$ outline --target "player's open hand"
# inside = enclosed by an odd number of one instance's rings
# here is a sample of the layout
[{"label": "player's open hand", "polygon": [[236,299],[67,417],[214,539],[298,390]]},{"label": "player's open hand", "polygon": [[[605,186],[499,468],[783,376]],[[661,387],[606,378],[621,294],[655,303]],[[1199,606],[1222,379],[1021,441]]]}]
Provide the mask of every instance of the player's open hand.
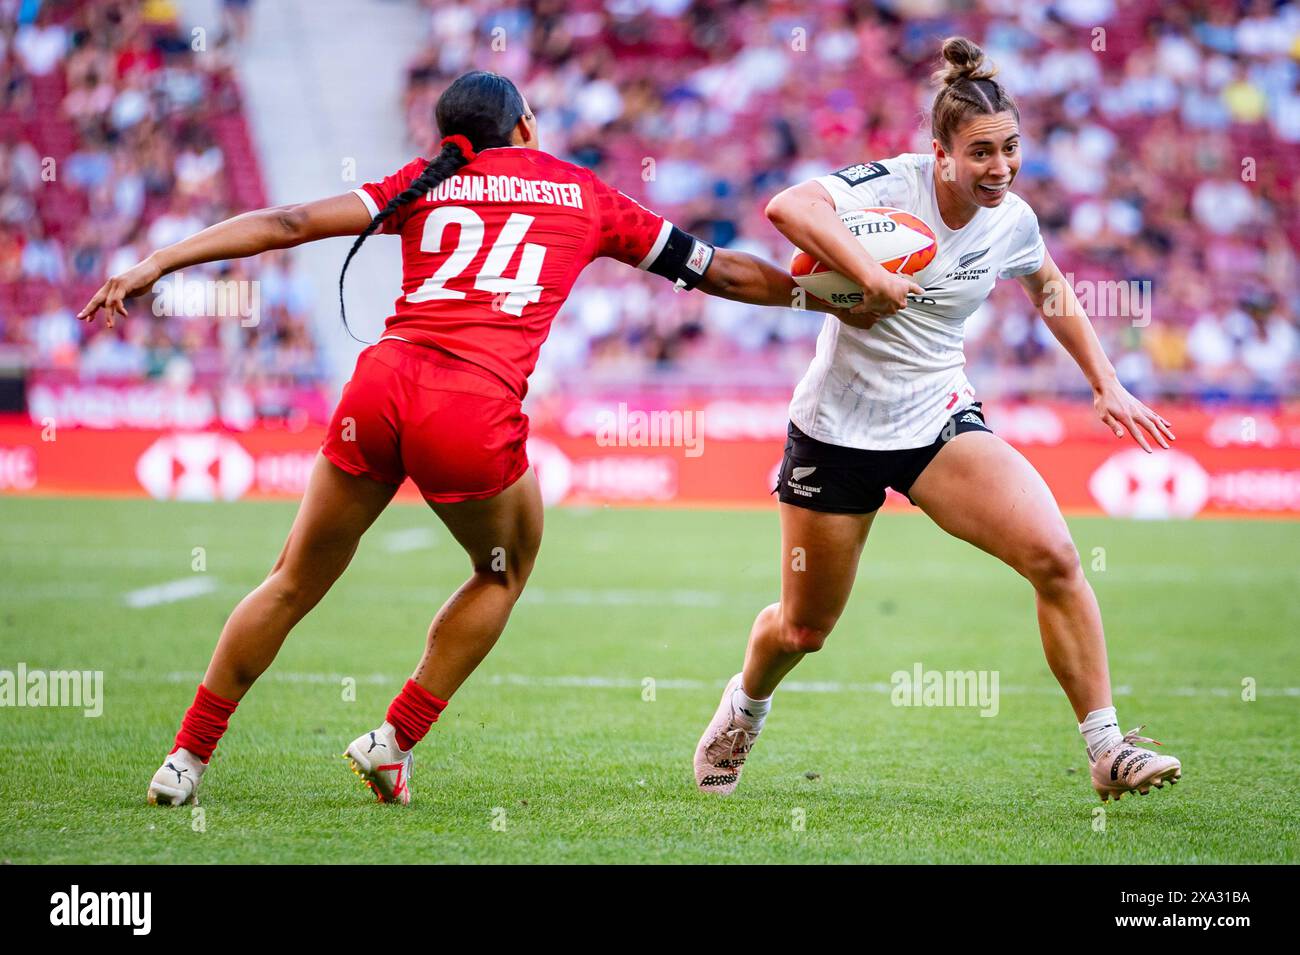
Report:
[{"label": "player's open hand", "polygon": [[125,299],[136,297],[150,290],[162,275],[161,268],[149,257],[122,273],[109,279],[96,293],[77,315],[78,320],[93,323],[101,307],[105,309],[106,325],[113,328],[115,315],[119,314],[124,317],[128,314],[124,304]]},{"label": "player's open hand", "polygon": [[863,286],[864,292],[863,301],[849,310],[850,314],[861,317],[870,317],[877,320],[889,316],[906,307],[908,295],[921,295],[925,290],[908,276],[889,272],[882,268],[873,282]]},{"label": "player's open hand", "polygon": [[1094,407],[1099,417],[1119,437],[1123,437],[1127,431],[1144,451],[1150,453],[1152,449],[1147,439],[1147,434],[1163,448],[1169,449],[1169,441],[1175,440],[1170,422],[1150,409],[1132,395],[1116,381],[1110,381],[1095,392]]}]

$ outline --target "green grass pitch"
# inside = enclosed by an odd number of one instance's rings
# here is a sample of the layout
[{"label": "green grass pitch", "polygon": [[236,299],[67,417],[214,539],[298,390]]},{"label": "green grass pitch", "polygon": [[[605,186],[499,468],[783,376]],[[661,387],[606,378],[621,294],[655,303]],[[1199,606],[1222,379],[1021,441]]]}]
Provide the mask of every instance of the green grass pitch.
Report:
[{"label": "green grass pitch", "polygon": [[[185,862],[1289,862],[1298,862],[1296,766],[1300,742],[1300,525],[1252,521],[1142,523],[1080,518],[1070,523],[1105,616],[1122,728],[1142,724],[1184,762],[1183,783],[1099,809],[1071,712],[1042,659],[1029,586],[1005,567],[911,513],[877,520],[848,610],[824,651],[805,660],[781,691],[736,796],[719,800],[693,792],[690,756],[724,681],[738,669],[752,616],[776,595],[778,548],[775,512],[550,510],[539,565],[502,641],[417,751],[411,807],[378,806],[339,756],[349,739],[374,726],[419,656],[430,615],[466,573],[465,557],[426,509],[394,505],[365,539],[349,573],[292,635],[273,667],[243,703],[202,784],[202,813],[145,806],[145,785],[171,740],[229,609],[271,566],[296,509],[291,503],[193,504],[12,498],[0,500],[0,668],[102,670],[105,712],[95,719],[68,708],[0,708],[0,860],[16,862]],[[892,706],[889,675],[920,663],[928,670],[997,670],[1001,691],[998,715],[986,719],[974,708]],[[207,592],[170,602],[131,607],[129,592],[196,577]],[[1254,680],[1256,699],[1242,700],[1244,680]],[[193,571],[198,547],[207,570]]]}]

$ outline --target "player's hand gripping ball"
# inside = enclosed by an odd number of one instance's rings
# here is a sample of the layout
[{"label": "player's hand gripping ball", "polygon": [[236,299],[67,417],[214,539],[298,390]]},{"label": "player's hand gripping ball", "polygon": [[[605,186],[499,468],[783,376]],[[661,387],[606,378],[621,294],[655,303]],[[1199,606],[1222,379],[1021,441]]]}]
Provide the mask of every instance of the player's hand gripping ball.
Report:
[{"label": "player's hand gripping ball", "polygon": [[[913,214],[892,207],[875,207],[841,213],[840,219],[876,262],[889,272],[913,276],[932,262],[937,250],[936,235],[925,222]],[[849,308],[863,301],[863,289],[856,282],[822,264],[806,252],[796,250],[792,259],[790,271],[798,285],[817,298],[838,308]]]}]

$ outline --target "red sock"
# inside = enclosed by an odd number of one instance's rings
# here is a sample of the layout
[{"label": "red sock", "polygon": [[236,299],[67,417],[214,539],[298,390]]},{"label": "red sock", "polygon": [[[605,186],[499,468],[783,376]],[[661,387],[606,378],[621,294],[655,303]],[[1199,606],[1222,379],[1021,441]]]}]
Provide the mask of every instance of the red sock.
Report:
[{"label": "red sock", "polygon": [[206,763],[210,760],[212,754],[228,726],[229,719],[238,705],[237,701],[228,700],[212,692],[200,683],[193,703],[186,712],[180,729],[176,737],[172,753],[183,747]]},{"label": "red sock", "polygon": [[409,678],[401,692],[394,698],[387,712],[387,720],[395,729],[397,745],[407,752],[424,737],[447,705],[447,701],[439,699]]}]

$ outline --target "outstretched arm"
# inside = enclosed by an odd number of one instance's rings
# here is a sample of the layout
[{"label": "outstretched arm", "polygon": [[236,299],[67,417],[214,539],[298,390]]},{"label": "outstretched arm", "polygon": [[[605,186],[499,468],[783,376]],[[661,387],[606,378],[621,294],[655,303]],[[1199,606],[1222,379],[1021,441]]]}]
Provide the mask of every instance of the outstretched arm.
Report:
[{"label": "outstretched arm", "polygon": [[250,211],[220,222],[178,242],[154,252],[141,262],[107,281],[78,314],[79,319],[93,323],[100,308],[104,308],[108,326],[112,328],[115,314],[128,315],[123,300],[145,294],[161,277],[183,268],[203,263],[255,255],[265,251],[292,247],[322,238],[360,234],[371,221],[370,213],[357,195],[346,193],[322,200]]},{"label": "outstretched arm", "polygon": [[856,327],[869,328],[875,319],[836,308],[801,290],[790,274],[762,258],[743,252],[720,248],[715,250],[713,258],[702,280],[696,285],[697,289],[716,296],[757,305],[805,309],[833,314],[846,323]]},{"label": "outstretched arm", "polygon": [[793,244],[833,270],[853,280],[864,289],[864,300],[851,311],[865,320],[862,326],[868,328],[877,320],[906,307],[908,294],[922,294],[923,290],[911,277],[889,272],[877,263],[841,222],[833,199],[821,184],[811,180],[786,189],[770,200],[764,211],[768,219]]},{"label": "outstretched arm", "polygon": [[662,276],[684,288],[697,288],[713,295],[747,303],[788,308],[802,308],[832,314],[847,324],[868,329],[881,315],[891,313],[905,305],[907,288],[921,289],[914,282],[893,275],[874,263],[839,220],[829,195],[816,182],[811,184],[825,201],[834,238],[864,256],[869,264],[890,280],[899,279],[896,304],[882,310],[856,307],[852,310],[837,309],[810,295],[801,295],[789,272],[751,254],[709,246],[593,175],[591,184],[597,195],[599,234],[595,255],[607,256]]},{"label": "outstretched arm", "polygon": [[1167,439],[1175,439],[1170,423],[1130,394],[1122,385],[1072,287],[1048,253],[1037,271],[1018,278],[1030,300],[1056,338],[1075,361],[1093,389],[1095,410],[1102,421],[1121,438],[1126,427],[1139,447],[1148,452],[1152,451],[1143,431],[1164,448],[1168,449]]}]

